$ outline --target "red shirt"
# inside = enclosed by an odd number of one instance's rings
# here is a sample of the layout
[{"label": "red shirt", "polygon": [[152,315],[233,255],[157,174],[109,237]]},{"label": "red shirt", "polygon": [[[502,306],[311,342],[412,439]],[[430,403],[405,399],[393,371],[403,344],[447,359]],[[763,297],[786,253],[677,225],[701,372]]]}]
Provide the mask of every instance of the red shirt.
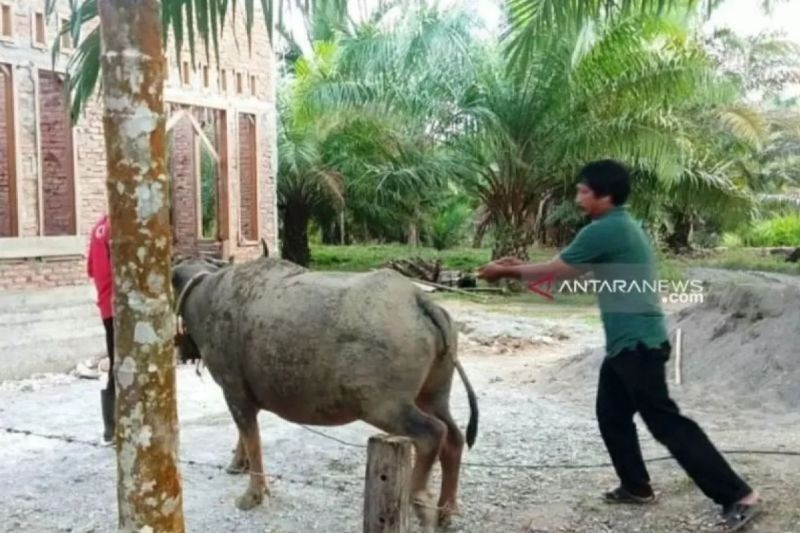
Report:
[{"label": "red shirt", "polygon": [[87,261],[87,273],[89,277],[93,278],[97,293],[97,304],[103,319],[113,317],[113,284],[110,248],[110,229],[108,215],[103,215],[94,226],[91,233]]}]

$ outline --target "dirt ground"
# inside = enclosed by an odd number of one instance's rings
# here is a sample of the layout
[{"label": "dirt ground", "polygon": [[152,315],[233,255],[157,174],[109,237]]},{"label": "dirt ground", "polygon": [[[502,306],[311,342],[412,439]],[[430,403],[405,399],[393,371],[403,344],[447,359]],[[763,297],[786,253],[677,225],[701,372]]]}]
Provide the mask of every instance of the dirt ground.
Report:
[{"label": "dirt ground", "polygon": [[[656,505],[632,509],[604,506],[598,497],[615,482],[594,418],[594,370],[600,359],[573,355],[594,353],[603,343],[597,312],[590,308],[558,308],[541,304],[510,306],[500,310],[461,301],[445,300],[462,329],[460,355],[476,391],[481,411],[477,445],[465,455],[460,496],[462,511],[449,530],[456,532],[710,532],[718,512],[670,458],[649,465],[660,499]],[[325,437],[264,412],[259,416],[266,466],[271,478],[272,497],[268,504],[248,513],[237,511],[233,500],[246,487],[246,478],[223,473],[235,441],[235,430],[219,389],[207,374],[197,378],[194,367],[181,367],[178,374],[180,431],[185,518],[188,531],[269,532],[361,532],[366,439],[378,431],[362,423],[321,430]],[[94,446],[100,433],[99,381],[52,375],[0,385],[0,531],[49,532],[112,532],[116,526],[115,463],[113,449]],[[800,450],[800,412],[785,405],[767,406],[754,404],[737,391],[705,386],[695,375],[696,382],[672,388],[683,410],[697,420],[722,450]],[[768,511],[749,531],[785,533],[800,532],[800,456],[729,454],[729,461],[763,494]],[[452,398],[454,417],[465,428],[468,412],[463,386],[456,380]],[[639,424],[645,457],[664,457],[665,452]],[[6,428],[71,438],[78,442],[7,432]]]}]

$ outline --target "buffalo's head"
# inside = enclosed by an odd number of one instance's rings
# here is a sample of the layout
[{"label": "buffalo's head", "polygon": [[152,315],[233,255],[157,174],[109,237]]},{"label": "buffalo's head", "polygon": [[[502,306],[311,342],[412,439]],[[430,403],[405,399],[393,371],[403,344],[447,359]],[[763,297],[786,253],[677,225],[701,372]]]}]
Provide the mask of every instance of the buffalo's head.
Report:
[{"label": "buffalo's head", "polygon": [[[186,297],[203,275],[213,273],[229,266],[233,261],[228,262],[206,257],[192,257],[188,258],[178,258],[173,262],[171,280],[175,296],[176,314],[180,317],[183,311],[184,301]],[[175,337],[175,342],[181,362],[190,362],[202,359],[197,346],[188,331],[183,328],[178,328]]]}]

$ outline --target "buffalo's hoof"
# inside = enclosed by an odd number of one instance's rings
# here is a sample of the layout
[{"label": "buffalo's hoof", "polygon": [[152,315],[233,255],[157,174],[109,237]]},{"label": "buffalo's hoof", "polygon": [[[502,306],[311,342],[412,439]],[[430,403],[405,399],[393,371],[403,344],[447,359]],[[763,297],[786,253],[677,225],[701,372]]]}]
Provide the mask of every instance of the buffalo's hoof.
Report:
[{"label": "buffalo's hoof", "polygon": [[248,472],[249,468],[249,464],[247,460],[239,461],[233,460],[226,469],[226,473],[233,475],[243,474]]},{"label": "buffalo's hoof", "polygon": [[431,533],[435,531],[437,520],[437,509],[434,498],[428,492],[420,492],[415,494],[412,499],[413,506],[421,525],[423,533]]},{"label": "buffalo's hoof", "polygon": [[250,510],[263,503],[266,490],[256,490],[249,488],[244,494],[236,499],[236,506],[239,510],[246,511]]},{"label": "buffalo's hoof", "polygon": [[457,506],[454,504],[445,504],[439,508],[438,517],[438,526],[441,528],[448,528],[452,523],[452,517],[459,514]]}]

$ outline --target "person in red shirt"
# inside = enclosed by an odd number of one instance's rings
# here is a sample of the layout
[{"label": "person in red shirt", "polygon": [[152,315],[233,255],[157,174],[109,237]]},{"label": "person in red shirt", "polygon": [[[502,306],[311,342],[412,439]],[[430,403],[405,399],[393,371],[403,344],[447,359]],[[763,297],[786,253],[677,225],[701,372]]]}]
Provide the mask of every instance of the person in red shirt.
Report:
[{"label": "person in red shirt", "polygon": [[106,333],[106,344],[109,361],[107,386],[101,392],[101,406],[104,425],[103,440],[104,444],[112,444],[115,426],[115,383],[113,371],[114,359],[114,328],[113,305],[113,275],[111,261],[110,236],[110,229],[108,215],[104,214],[95,224],[91,232],[87,257],[87,275],[93,279],[97,294],[97,303]]}]

